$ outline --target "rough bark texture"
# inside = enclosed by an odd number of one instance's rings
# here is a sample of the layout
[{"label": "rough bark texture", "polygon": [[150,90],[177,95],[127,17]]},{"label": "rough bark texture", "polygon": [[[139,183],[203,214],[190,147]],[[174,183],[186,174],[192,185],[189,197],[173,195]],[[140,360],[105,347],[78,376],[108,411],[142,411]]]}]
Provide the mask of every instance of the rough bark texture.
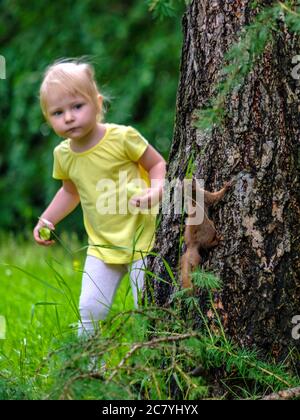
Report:
[{"label": "rough bark texture", "polygon": [[[299,118],[297,95],[297,80],[292,79],[292,57],[299,54],[299,38],[288,33],[283,24],[274,35],[274,42],[268,45],[262,57],[247,77],[244,85],[232,94],[227,103],[232,116],[226,120],[223,130],[215,130],[209,135],[204,135],[193,127],[192,116],[194,111],[207,104],[207,100],[212,97],[224,63],[224,54],[233,42],[237,41],[240,30],[252,20],[255,13],[250,7],[250,1],[243,0],[229,1],[196,0],[191,2],[183,19],[184,40],[182,53],[181,74],[178,90],[174,137],[168,163],[168,180],[178,178],[183,179],[192,148],[196,149],[196,177],[204,179],[206,189],[212,191],[220,188],[225,181],[235,178],[236,183],[232,191],[210,214],[218,230],[225,238],[220,245],[206,254],[203,267],[207,270],[215,272],[223,281],[224,287],[217,299],[219,308],[223,306],[221,314],[227,333],[241,345],[256,346],[265,354],[271,354],[278,360],[285,356],[291,347],[299,347],[300,341],[292,338],[292,317],[300,313],[300,240],[300,182],[299,173],[300,163]],[[151,260],[150,268],[157,276],[169,280],[169,285],[155,280],[155,298],[158,304],[166,304],[172,288],[170,278],[162,261],[161,256],[167,260],[173,271],[177,273],[179,258],[179,242],[181,217],[171,212],[162,216],[155,247],[160,256]],[[264,1],[265,5],[273,3]]]}]

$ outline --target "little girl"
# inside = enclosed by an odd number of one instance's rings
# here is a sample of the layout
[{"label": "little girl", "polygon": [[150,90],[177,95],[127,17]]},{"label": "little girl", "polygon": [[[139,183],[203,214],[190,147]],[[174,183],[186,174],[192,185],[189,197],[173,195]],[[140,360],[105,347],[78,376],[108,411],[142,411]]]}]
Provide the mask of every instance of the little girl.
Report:
[{"label": "little girl", "polygon": [[[46,226],[52,229],[81,203],[85,227],[89,243],[82,281],[82,287],[79,305],[81,320],[79,327],[79,335],[94,333],[97,321],[105,319],[121,279],[129,271],[135,306],[138,304],[138,292],[142,289],[144,280],[145,256],[153,247],[154,239],[156,214],[153,214],[153,202],[156,206],[161,199],[165,173],[165,162],[162,157],[135,128],[127,126],[103,122],[103,98],[95,81],[93,68],[90,64],[71,60],[53,63],[46,71],[40,89],[40,101],[43,114],[57,135],[65,139],[54,150],[53,178],[62,180],[62,185],[47,208],[43,213],[33,231],[35,241],[41,245],[52,245],[55,241],[41,239],[39,229]],[[132,189],[132,185],[137,187],[144,185],[144,189]]]}]

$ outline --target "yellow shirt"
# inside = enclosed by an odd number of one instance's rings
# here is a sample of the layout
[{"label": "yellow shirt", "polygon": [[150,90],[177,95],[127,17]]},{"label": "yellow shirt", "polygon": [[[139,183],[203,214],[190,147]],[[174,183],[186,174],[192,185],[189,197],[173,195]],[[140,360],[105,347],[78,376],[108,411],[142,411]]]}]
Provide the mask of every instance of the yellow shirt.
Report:
[{"label": "yellow shirt", "polygon": [[62,141],[54,150],[54,157],[53,178],[63,180],[70,180],[75,184],[79,194],[83,211],[84,223],[89,240],[88,254],[96,257],[108,263],[117,264],[127,263],[139,259],[152,249],[154,241],[156,214],[148,210],[136,210],[134,215],[128,211],[128,198],[126,186],[126,182],[131,182],[135,179],[143,183],[144,188],[151,186],[148,174],[137,162],[146,150],[148,142],[139,132],[132,127],[114,124],[106,124],[106,133],[98,144],[86,151],[78,153],[71,150],[70,139]]}]

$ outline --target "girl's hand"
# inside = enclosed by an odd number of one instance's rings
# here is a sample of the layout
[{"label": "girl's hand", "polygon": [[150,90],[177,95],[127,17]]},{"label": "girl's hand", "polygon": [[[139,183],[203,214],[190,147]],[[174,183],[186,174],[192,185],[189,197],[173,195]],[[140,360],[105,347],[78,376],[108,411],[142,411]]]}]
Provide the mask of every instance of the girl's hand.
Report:
[{"label": "girl's hand", "polygon": [[129,202],[132,206],[141,208],[142,209],[149,209],[155,206],[159,203],[160,198],[160,194],[159,189],[153,188],[149,188],[144,190],[142,195],[136,195],[131,198]]},{"label": "girl's hand", "polygon": [[39,245],[48,246],[52,245],[56,242],[55,241],[50,239],[48,240],[42,239],[40,235],[40,229],[43,228],[47,228],[51,230],[51,231],[56,229],[55,228],[53,224],[49,221],[45,219],[41,218],[40,218],[39,222],[38,222],[33,231],[33,235],[35,240]]}]

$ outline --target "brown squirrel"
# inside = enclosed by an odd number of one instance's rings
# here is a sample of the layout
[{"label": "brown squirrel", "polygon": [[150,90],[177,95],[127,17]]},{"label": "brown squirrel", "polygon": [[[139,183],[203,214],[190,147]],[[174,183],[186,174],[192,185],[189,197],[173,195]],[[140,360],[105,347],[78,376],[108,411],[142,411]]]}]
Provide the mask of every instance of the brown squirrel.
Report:
[{"label": "brown squirrel", "polygon": [[[201,249],[207,249],[218,245],[222,237],[217,234],[213,221],[208,218],[207,211],[208,207],[216,203],[223,198],[224,194],[229,190],[232,185],[232,181],[225,183],[222,189],[216,192],[210,192],[201,189],[194,178],[192,181],[192,198],[188,200],[187,210],[188,218],[187,217],[184,236],[184,240],[186,245],[186,250],[181,259],[181,270],[182,284],[183,288],[189,288],[192,286],[191,281],[191,274],[199,265],[201,261],[201,257],[199,251]],[[204,217],[202,222],[199,224],[188,224],[190,218],[194,217],[196,212],[195,210],[191,210],[191,205],[194,204],[198,205],[194,199],[197,187],[204,195],[204,209],[202,209]]]}]

